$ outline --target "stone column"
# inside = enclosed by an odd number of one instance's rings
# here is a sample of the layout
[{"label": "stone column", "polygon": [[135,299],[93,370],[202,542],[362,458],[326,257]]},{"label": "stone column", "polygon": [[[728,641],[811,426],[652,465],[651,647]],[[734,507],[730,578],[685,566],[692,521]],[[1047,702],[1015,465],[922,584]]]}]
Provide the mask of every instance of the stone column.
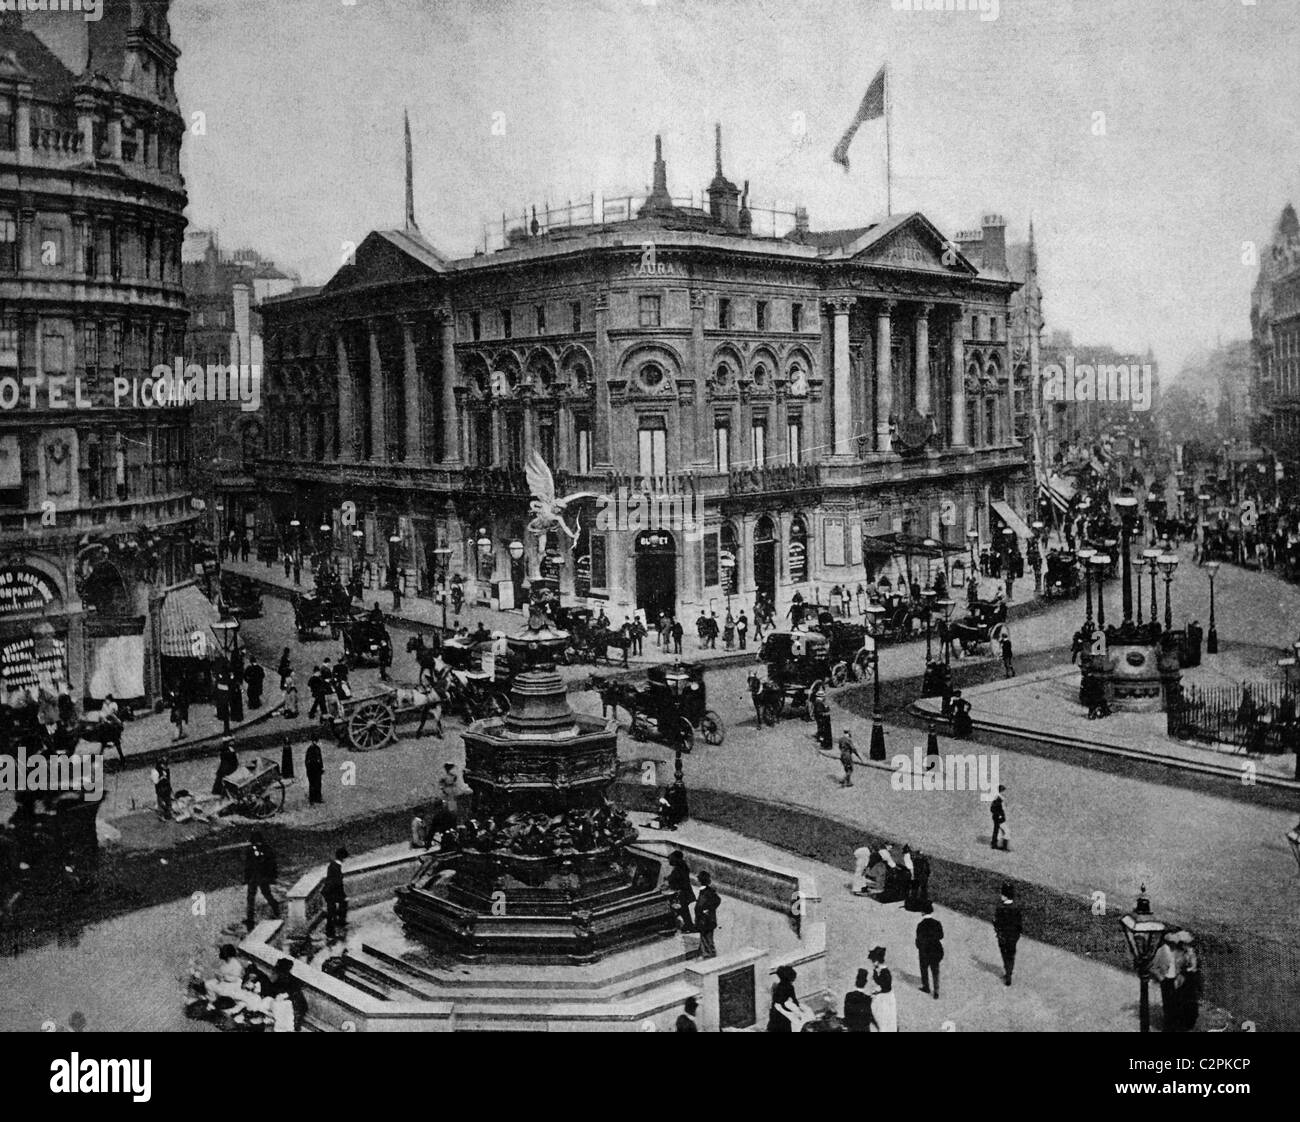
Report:
[{"label": "stone column", "polygon": [[1009,444],[1015,444],[1017,440],[1015,429],[1015,381],[1012,367],[1009,346],[1001,350],[1002,363],[1001,368],[1006,378],[1006,392],[1007,424],[1004,443]]},{"label": "stone column", "polygon": [[890,452],[890,417],[894,410],[892,376],[892,331],[891,316],[896,303],[891,300],[881,301],[877,312],[876,351],[876,451],[881,452]]},{"label": "stone column", "polygon": [[697,469],[708,472],[713,470],[712,436],[709,421],[708,389],[710,372],[706,366],[707,360],[704,330],[705,304],[705,293],[699,289],[693,289],[690,293],[692,335],[691,340],[691,374],[694,381],[694,396],[692,405],[693,445],[693,463]]},{"label": "stone column", "polygon": [[852,453],[852,412],[851,369],[849,349],[849,315],[855,301],[854,297],[837,297],[827,301],[834,317],[833,336],[833,366],[832,371],[833,393],[833,454],[847,456]]},{"label": "stone column", "polygon": [[342,330],[336,337],[338,410],[339,424],[339,442],[337,450],[337,458],[342,461],[352,461],[355,457],[355,423],[353,397],[353,383],[346,343]]},{"label": "stone column", "polygon": [[400,321],[403,339],[404,357],[403,387],[405,414],[405,462],[410,463],[422,463],[424,458],[422,420],[422,389],[418,367],[415,336],[416,319],[411,316],[401,316]]},{"label": "stone column", "polygon": [[385,380],[375,323],[369,320],[366,325],[369,346],[371,459],[383,463],[387,457],[386,408]]},{"label": "stone column", "polygon": [[593,443],[593,469],[609,469],[612,465],[610,430],[611,420],[609,381],[610,375],[610,345],[608,337],[609,315],[609,292],[597,292],[594,301],[595,350],[595,369],[593,373],[596,403],[595,408]]},{"label": "stone column", "polygon": [[915,409],[924,416],[931,416],[931,393],[929,359],[929,326],[928,317],[934,305],[924,303],[918,311],[915,322],[915,340],[916,356],[915,379]]},{"label": "stone column", "polygon": [[955,447],[966,447],[969,442],[969,435],[966,430],[965,361],[963,334],[965,319],[959,307],[951,321],[950,348],[951,443]]},{"label": "stone column", "polygon": [[460,431],[455,391],[456,380],[455,325],[452,309],[444,308],[441,317],[441,337],[442,359],[441,381],[442,439],[442,458],[444,464],[455,465],[460,463]]}]

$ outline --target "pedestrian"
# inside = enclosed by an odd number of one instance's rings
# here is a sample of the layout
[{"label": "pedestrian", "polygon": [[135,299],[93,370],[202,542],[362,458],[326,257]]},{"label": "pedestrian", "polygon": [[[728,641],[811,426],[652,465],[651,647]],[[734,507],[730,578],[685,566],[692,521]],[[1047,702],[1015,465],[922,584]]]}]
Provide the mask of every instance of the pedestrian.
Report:
[{"label": "pedestrian", "polygon": [[870,1031],[872,996],[870,991],[871,973],[868,969],[857,969],[853,988],[846,993],[843,1004],[843,1019],[847,1032],[865,1033]]},{"label": "pedestrian", "polygon": [[274,917],[280,918],[280,906],[270,889],[278,875],[276,857],[272,848],[267,844],[261,831],[256,829],[250,836],[250,842],[245,858],[244,882],[246,886],[246,925],[250,931],[255,926],[255,913],[256,897],[259,890],[271,906]]},{"label": "pedestrian", "polygon": [[242,722],[244,718],[244,706],[242,689],[244,681],[244,671],[243,658],[241,653],[237,647],[230,658],[228,674],[229,690],[227,696],[230,709],[230,718],[232,722]]},{"label": "pedestrian", "polygon": [[293,779],[295,776],[293,755],[291,742],[288,737],[284,737],[282,745],[281,760],[281,777],[285,779]]},{"label": "pedestrian", "polygon": [[350,670],[346,660],[341,659],[333,668],[333,676],[334,680],[333,687],[336,694],[340,701],[348,700],[352,695],[349,676]]},{"label": "pedestrian", "polygon": [[708,644],[708,617],[701,611],[696,621],[696,629],[699,646],[701,650],[706,649]]},{"label": "pedestrian", "polygon": [[307,747],[304,759],[304,766],[308,784],[308,798],[309,804],[318,805],[323,804],[322,781],[324,766],[321,745],[314,737]]},{"label": "pedestrian", "polygon": [[312,704],[308,713],[309,718],[318,715],[322,721],[327,715],[325,698],[326,698],[327,685],[320,666],[316,666],[309,678],[307,685],[312,698]]},{"label": "pedestrian", "polygon": [[[115,747],[121,765],[125,768],[125,759],[122,744],[122,737],[124,726],[114,696],[110,693],[105,696],[100,709],[100,724],[106,728],[105,746]],[[41,724],[53,724],[57,722],[57,712],[47,720],[37,717]]]},{"label": "pedestrian", "polygon": [[840,761],[845,775],[839,784],[843,787],[853,787],[853,779],[854,761],[865,764],[866,762],[858,755],[850,729],[844,729],[838,743]]},{"label": "pedestrian", "polygon": [[631,630],[632,654],[638,656],[643,655],[643,642],[648,632],[645,624],[639,615],[636,615],[632,621]]},{"label": "pedestrian", "polygon": [[[307,999],[300,983],[293,975],[294,960],[287,957],[277,960],[269,989],[271,996],[278,997],[283,996],[287,998],[292,1012],[292,1031],[300,1031],[304,1019],[308,1011]],[[277,1031],[281,1030],[277,1018]]]},{"label": "pedestrian", "polygon": [[666,881],[667,887],[673,891],[672,907],[680,923],[682,932],[691,932],[695,930],[691,909],[696,900],[696,896],[692,886],[690,869],[681,850],[673,850],[668,857],[669,871]]},{"label": "pedestrian", "polygon": [[717,891],[713,888],[711,875],[707,871],[699,873],[698,880],[701,887],[695,903],[695,926],[700,936],[701,958],[716,958],[715,933],[718,926],[717,913],[721,900]]},{"label": "pedestrian", "polygon": [[950,706],[951,712],[951,734],[954,738],[963,739],[969,738],[972,732],[971,703],[964,698],[961,690],[954,690]]},{"label": "pedestrian", "polygon": [[391,578],[392,612],[395,614],[399,612],[401,608],[401,598],[400,579],[395,570]]},{"label": "pedestrian", "polygon": [[684,633],[683,627],[680,621],[675,618],[671,621],[670,632],[673,644],[674,653],[679,655],[682,654],[682,645]]},{"label": "pedestrian", "polygon": [[658,617],[655,627],[657,646],[665,650],[668,636],[668,623],[666,613],[661,612]]},{"label": "pedestrian", "polygon": [[937,757],[939,754],[939,747],[936,727],[933,721],[929,721],[927,728],[926,754],[928,762],[927,767],[938,761],[929,761],[929,757]]},{"label": "pedestrian", "polygon": [[756,643],[760,643],[763,637],[764,617],[764,604],[761,598],[756,598],[753,611],[754,635]]},{"label": "pedestrian", "polygon": [[326,908],[326,938],[331,941],[343,933],[347,920],[347,903],[342,864],[349,856],[348,849],[341,847],[336,850],[334,858],[328,865],[322,888],[322,895]]},{"label": "pedestrian", "polygon": [[[1004,797],[1006,789],[1005,785],[1000,785],[997,794],[990,804],[990,810],[992,822],[991,848],[995,850],[1002,848],[1005,852],[1009,847],[1009,840],[1007,836],[1006,825],[1007,820]],[[998,846],[1001,838],[1002,845]]]},{"label": "pedestrian", "polygon": [[183,685],[178,687],[172,692],[169,721],[177,728],[174,740],[178,741],[186,737],[185,726],[188,720],[188,703]]},{"label": "pedestrian", "polygon": [[931,863],[929,857],[918,847],[907,857],[911,861],[912,875],[904,905],[905,909],[924,913],[931,905],[928,887],[931,875]]},{"label": "pedestrian", "polygon": [[696,1018],[698,1007],[698,1000],[692,997],[685,1000],[683,1008],[683,1013],[678,1016],[675,1023],[675,1032],[699,1032]]},{"label": "pedestrian", "polygon": [[745,612],[742,608],[736,623],[736,630],[738,642],[738,647],[742,650],[746,649],[746,642],[749,625]]},{"label": "pedestrian", "polygon": [[824,690],[819,690],[815,695],[813,701],[813,712],[816,725],[816,738],[820,749],[824,751],[830,751],[832,747],[833,736],[829,706],[827,702]]},{"label": "pedestrian", "polygon": [[1003,964],[1005,985],[1011,987],[1017,946],[1023,927],[1023,915],[1019,905],[1015,901],[1015,887],[1009,882],[1004,882],[1001,888],[1001,900],[997,907],[994,920],[994,929]]},{"label": "pedestrian", "polygon": [[282,691],[286,689],[292,674],[292,665],[290,653],[290,649],[285,646],[278,664],[278,671],[280,678],[280,687]]},{"label": "pedestrian", "polygon": [[301,572],[302,564],[300,555],[295,555],[292,564],[292,570],[293,582],[295,586],[300,586],[301,580]]},{"label": "pedestrian", "polygon": [[872,973],[872,1030],[879,1032],[898,1032],[896,996],[893,991],[892,982],[892,972],[885,965],[886,949],[878,945],[870,950],[868,957],[873,964]]},{"label": "pedestrian", "polygon": [[388,672],[392,662],[392,650],[391,643],[386,642],[381,645],[378,655],[378,660],[380,680],[386,682],[390,679]]},{"label": "pedestrian", "polygon": [[736,626],[734,618],[729,610],[726,613],[723,629],[723,636],[725,649],[729,651],[734,648]]},{"label": "pedestrian", "polygon": [[284,690],[284,699],[282,707],[282,714],[285,718],[296,719],[299,714],[299,691],[295,680],[291,675]]},{"label": "pedestrian", "polygon": [[1004,678],[1010,678],[1015,677],[1015,672],[1013,664],[1013,653],[1012,644],[1009,633],[1003,635],[1001,642],[1001,656],[1004,668]]},{"label": "pedestrian", "polygon": [[435,684],[424,691],[424,701],[420,709],[420,718],[416,731],[416,737],[422,735],[427,720],[432,716],[434,723],[434,734],[439,740],[443,739],[443,696]]},{"label": "pedestrian", "polygon": [[456,773],[455,766],[448,761],[444,766],[444,773],[438,782],[439,790],[444,803],[449,813],[459,818],[459,801],[462,795],[468,793],[468,789],[462,783],[461,779]]},{"label": "pedestrian", "polygon": [[244,672],[244,681],[247,686],[248,706],[250,710],[257,709],[261,707],[265,676],[265,670],[260,665],[255,658],[250,658],[249,663]]},{"label": "pedestrian", "polygon": [[801,1030],[803,1024],[812,1017],[808,1010],[799,1003],[795,986],[797,972],[793,966],[783,965],[776,969],[777,980],[772,989],[767,1031],[788,1033]]},{"label": "pedestrian", "polygon": [[157,810],[161,818],[165,820],[171,820],[172,816],[171,802],[172,798],[172,789],[169,759],[165,754],[162,759],[155,764],[151,776],[155,791],[157,803]]},{"label": "pedestrian", "polygon": [[1164,1032],[1174,1032],[1178,1030],[1178,976],[1177,955],[1172,940],[1175,933],[1171,931],[1164,934],[1160,945],[1152,958],[1148,971],[1151,978],[1157,981],[1160,988],[1163,1018],[1162,1028]]},{"label": "pedestrian", "polygon": [[716,612],[710,612],[709,618],[707,622],[707,631],[708,647],[715,650],[718,638],[720,633],[720,628],[716,616]]},{"label": "pedestrian", "polygon": [[215,795],[224,795],[224,781],[227,776],[239,770],[240,765],[233,741],[229,736],[223,739],[220,749],[218,765],[211,793]]},{"label": "pedestrian", "polygon": [[916,927],[915,942],[919,961],[922,992],[931,993],[936,1001],[939,997],[940,964],[944,955],[943,945],[944,931],[941,922],[933,916],[933,906],[928,904],[923,907],[924,916]]}]

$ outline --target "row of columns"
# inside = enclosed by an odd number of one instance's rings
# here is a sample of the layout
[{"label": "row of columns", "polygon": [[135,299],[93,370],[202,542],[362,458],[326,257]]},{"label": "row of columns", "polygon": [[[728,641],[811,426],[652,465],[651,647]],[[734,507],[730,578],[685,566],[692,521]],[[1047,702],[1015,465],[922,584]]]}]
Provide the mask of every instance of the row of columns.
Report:
[{"label": "row of columns", "polygon": [[[404,430],[407,461],[425,460],[423,452],[424,399],[417,355],[416,335],[419,319],[412,314],[397,318],[402,331]],[[460,441],[455,392],[455,343],[453,318],[448,310],[439,312],[442,375],[439,402],[441,412],[443,464],[460,463]],[[366,321],[369,368],[369,427],[371,458],[382,461],[387,447],[386,372],[383,365],[375,322]],[[336,338],[337,387],[340,438],[336,456],[343,461],[356,461],[356,404],[350,358],[345,337],[341,332]]]},{"label": "row of columns", "polygon": [[[836,455],[853,456],[852,400],[850,352],[850,314],[857,301],[856,296],[834,297],[828,303],[833,319],[832,341],[833,351],[833,448]],[[889,418],[894,412],[892,369],[892,331],[895,300],[882,300],[877,304],[875,340],[875,410],[876,418],[875,451],[890,452]],[[951,322],[950,400],[950,439],[953,446],[967,445],[964,356],[961,311],[957,308]],[[929,356],[929,318],[934,305],[922,304],[914,320],[916,366],[913,404],[918,412],[927,417],[932,416]]]}]

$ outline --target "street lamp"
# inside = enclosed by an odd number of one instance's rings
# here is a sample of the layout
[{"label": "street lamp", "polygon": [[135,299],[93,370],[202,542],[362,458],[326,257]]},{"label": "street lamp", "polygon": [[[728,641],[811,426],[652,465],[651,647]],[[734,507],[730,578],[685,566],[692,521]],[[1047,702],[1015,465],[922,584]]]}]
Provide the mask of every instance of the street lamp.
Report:
[{"label": "street lamp", "polygon": [[1121,536],[1122,596],[1123,628],[1131,628],[1133,623],[1132,606],[1131,560],[1130,556],[1132,519],[1138,504],[1137,498],[1126,490],[1114,500],[1114,505],[1118,509],[1121,523]]},{"label": "street lamp", "polygon": [[972,572],[978,572],[978,567],[977,544],[979,540],[979,534],[978,530],[972,529],[965,534],[969,544]]},{"label": "street lamp", "polygon": [[238,636],[240,624],[238,619],[234,618],[211,624],[211,629],[217,637],[220,644],[223,658],[223,667],[221,671],[227,694],[223,710],[224,733],[229,736],[231,729],[230,723],[233,691],[239,688],[238,683],[234,682],[232,672],[234,655],[238,649]]},{"label": "street lamp", "polygon": [[1168,928],[1165,923],[1155,918],[1143,883],[1133,912],[1121,917],[1120,922],[1133,964],[1140,981],[1140,997],[1139,1010],[1140,1032],[1146,1033],[1150,1032],[1149,997],[1149,971],[1156,952]]},{"label": "street lamp", "polygon": [[870,604],[865,611],[871,618],[872,632],[867,638],[873,668],[874,692],[873,723],[870,742],[869,758],[874,761],[885,761],[886,755],[883,727],[881,721],[880,682],[879,649],[876,637],[881,619],[886,610],[881,604]]},{"label": "street lamp", "polygon": [[[1157,597],[1156,580],[1158,559],[1161,555],[1161,550],[1154,548],[1148,548],[1141,553],[1141,564],[1150,572],[1150,622],[1154,625],[1157,621]],[[1142,623],[1140,602],[1141,588],[1141,582],[1139,578],[1139,623]]]},{"label": "street lamp", "polygon": [[1209,627],[1206,639],[1206,654],[1218,654],[1218,640],[1215,617],[1215,577],[1221,563],[1217,560],[1206,563],[1205,567],[1209,573],[1210,591],[1210,606]]},{"label": "street lamp", "polygon": [[[949,622],[956,602],[949,598],[945,598],[936,601],[935,606],[943,611],[945,623]],[[950,657],[951,645],[950,634],[945,630],[946,635],[943,649],[945,666],[950,666]]]},{"label": "street lamp", "polygon": [[931,636],[931,626],[934,606],[937,598],[937,593],[932,589],[927,589],[921,594],[925,605],[926,621],[926,650],[925,661],[928,669],[932,657]]},{"label": "street lamp", "polygon": [[720,557],[719,564],[724,573],[725,590],[727,606],[726,611],[729,616],[731,612],[732,580],[736,562],[729,551]]},{"label": "street lamp", "polygon": [[1103,583],[1103,572],[1111,563],[1111,556],[1099,553],[1090,558],[1089,563],[1097,573],[1097,626],[1099,630],[1105,630]]},{"label": "street lamp", "polygon": [[1157,562],[1164,575],[1165,583],[1165,628],[1166,634],[1172,630],[1172,619],[1170,593],[1170,587],[1174,573],[1179,563],[1179,558],[1171,553],[1165,553],[1160,555]]},{"label": "street lamp", "polygon": [[1086,594],[1086,610],[1085,627],[1090,636],[1093,630],[1093,614],[1091,568],[1091,559],[1096,556],[1097,550],[1090,548],[1082,548],[1077,551],[1077,557],[1083,564]]}]

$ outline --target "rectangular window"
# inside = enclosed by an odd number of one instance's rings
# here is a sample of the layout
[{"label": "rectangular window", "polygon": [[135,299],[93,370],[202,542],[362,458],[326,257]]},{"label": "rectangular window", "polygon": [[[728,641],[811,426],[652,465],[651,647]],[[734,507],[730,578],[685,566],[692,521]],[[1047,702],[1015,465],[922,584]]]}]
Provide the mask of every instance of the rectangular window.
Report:
[{"label": "rectangular window", "polygon": [[661,298],[657,295],[641,295],[638,302],[638,325],[643,328],[661,326]]},{"label": "rectangular window", "polygon": [[0,96],[0,150],[13,151],[16,145],[15,116],[14,101],[12,97]]},{"label": "rectangular window", "polygon": [[549,418],[543,418],[539,423],[538,431],[539,451],[544,462],[554,470],[556,466],[556,435],[554,421]]},{"label": "rectangular window", "polygon": [[592,587],[605,589],[608,585],[607,538],[604,534],[593,533],[590,540],[591,548],[590,582]]},{"label": "rectangular window", "polygon": [[42,266],[53,268],[61,268],[64,262],[63,249],[63,237],[61,229],[50,227],[43,227],[41,231],[40,258]]},{"label": "rectangular window", "polygon": [[0,269],[11,270],[18,269],[18,253],[17,226],[13,212],[0,211]]},{"label": "rectangular window", "polygon": [[588,422],[578,420],[575,432],[576,442],[576,456],[577,470],[579,474],[588,474],[591,469],[591,456],[592,434]]},{"label": "rectangular window", "polygon": [[16,372],[19,364],[19,323],[17,313],[10,311],[0,312],[0,369]]},{"label": "rectangular window", "polygon": [[979,317],[976,315],[972,315],[970,325],[970,339],[978,339],[978,323]]},{"label": "rectangular window", "polygon": [[96,442],[89,445],[87,452],[87,465],[86,470],[87,493],[90,501],[100,501],[103,493],[102,484],[102,473],[103,469],[100,445]]},{"label": "rectangular window", "polygon": [[481,338],[481,316],[479,312],[475,311],[470,313],[471,334],[473,341],[479,341]]},{"label": "rectangular window", "polygon": [[791,315],[791,328],[793,332],[800,332],[803,327],[803,305],[798,303],[792,304]]},{"label": "rectangular window", "polygon": [[990,318],[990,339],[993,341],[999,341],[1000,337],[1000,328],[1001,324],[1000,317],[994,316]]},{"label": "rectangular window", "polygon": [[765,466],[767,456],[766,449],[766,440],[767,430],[765,421],[755,421],[751,430],[752,439],[753,467],[761,468]]},{"label": "rectangular window", "polygon": [[639,473],[644,476],[661,477],[666,474],[666,430],[661,427],[644,427],[639,430]]},{"label": "rectangular window", "polygon": [[513,470],[522,470],[524,457],[523,422],[522,417],[512,416],[506,419],[506,467]]},{"label": "rectangular window", "polygon": [[58,334],[47,334],[42,337],[42,369],[45,374],[62,374],[66,372],[66,343],[64,337]]},{"label": "rectangular window", "polygon": [[572,329],[573,333],[580,333],[582,330],[582,306],[580,301],[573,301],[571,305]]},{"label": "rectangular window", "polygon": [[97,369],[99,362],[99,338],[98,325],[93,322],[83,324],[82,332],[83,365],[87,371],[92,373]]},{"label": "rectangular window", "polygon": [[98,266],[97,237],[96,228],[92,225],[87,225],[83,231],[83,252],[84,272],[87,277],[94,277],[98,275]]},{"label": "rectangular window", "polygon": [[706,534],[704,541],[704,587],[713,587],[719,585],[719,533],[714,531]]},{"label": "rectangular window", "polygon": [[715,466],[718,471],[723,472],[731,471],[730,428],[728,422],[718,420],[715,424]]},{"label": "rectangular window", "polygon": [[788,422],[787,431],[788,457],[790,464],[798,464],[802,462],[802,420],[794,419]]},{"label": "rectangular window", "polygon": [[501,309],[502,336],[507,339],[512,338],[513,332],[512,311],[509,309]]},{"label": "rectangular window", "polygon": [[123,328],[121,322],[114,322],[109,326],[107,363],[111,366],[114,374],[120,374],[124,362],[123,347]]},{"label": "rectangular window", "polygon": [[729,298],[719,298],[718,303],[718,314],[717,325],[720,330],[726,330],[731,328],[731,302]]},{"label": "rectangular window", "polygon": [[546,312],[546,308],[544,304],[539,304],[534,307],[535,315],[536,333],[540,335],[545,334],[547,329]]},{"label": "rectangular window", "polygon": [[478,466],[485,467],[491,466],[493,462],[492,433],[492,423],[491,414],[481,413],[475,417],[475,455]]},{"label": "rectangular window", "polygon": [[763,331],[767,330],[768,318],[768,305],[767,301],[758,301],[756,304],[756,330]]}]

